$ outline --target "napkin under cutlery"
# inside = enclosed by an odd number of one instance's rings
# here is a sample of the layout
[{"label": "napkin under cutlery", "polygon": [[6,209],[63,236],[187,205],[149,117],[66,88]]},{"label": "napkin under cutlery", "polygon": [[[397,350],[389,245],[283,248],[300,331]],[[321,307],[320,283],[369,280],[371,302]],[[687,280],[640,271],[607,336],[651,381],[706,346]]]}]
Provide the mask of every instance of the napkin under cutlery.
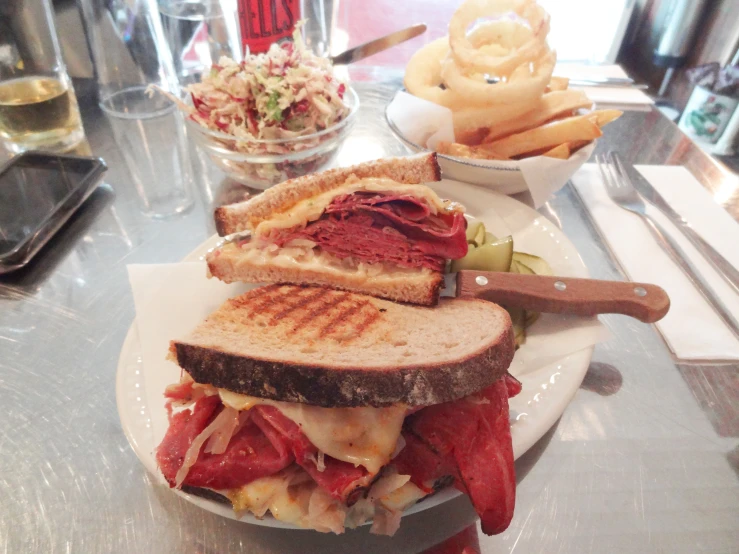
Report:
[{"label": "napkin under cutlery", "polygon": [[[671,297],[671,309],[667,316],[656,325],[672,351],[679,360],[739,360],[739,342],[694,287],[680,269],[660,247],[639,217],[619,207],[608,197],[597,166],[587,163],[573,176],[571,181],[618,262],[631,280],[655,283],[663,287]],[[739,249],[736,245],[739,234],[739,224],[713,200],[708,191],[682,166],[636,166],[637,170],[651,183],[672,207],[691,224],[694,229],[735,267],[739,267]],[[733,313],[739,313],[739,297],[684,236],[654,207],[647,204],[648,213],[668,230]]]}]

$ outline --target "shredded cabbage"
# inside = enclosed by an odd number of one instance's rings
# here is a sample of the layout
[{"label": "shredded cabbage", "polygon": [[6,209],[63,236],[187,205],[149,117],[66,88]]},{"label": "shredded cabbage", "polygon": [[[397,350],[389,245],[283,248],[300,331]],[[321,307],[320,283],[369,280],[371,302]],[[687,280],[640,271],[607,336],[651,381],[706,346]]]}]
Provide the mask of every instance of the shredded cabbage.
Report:
[{"label": "shredded cabbage", "polygon": [[[346,85],[334,77],[330,60],[315,55],[303,46],[298,29],[295,34],[295,41],[272,45],[267,53],[247,56],[241,63],[222,56],[217,64],[212,66],[210,73],[203,76],[202,81],[186,88],[192,99],[192,108],[188,110],[190,118],[211,130],[225,133],[244,140],[237,143],[240,150],[248,153],[264,151],[264,145],[250,144],[249,139],[268,140],[290,139],[312,134],[331,127],[346,117],[350,111],[343,101]],[[271,145],[269,151],[275,153],[286,153],[293,149],[288,145]]]}]

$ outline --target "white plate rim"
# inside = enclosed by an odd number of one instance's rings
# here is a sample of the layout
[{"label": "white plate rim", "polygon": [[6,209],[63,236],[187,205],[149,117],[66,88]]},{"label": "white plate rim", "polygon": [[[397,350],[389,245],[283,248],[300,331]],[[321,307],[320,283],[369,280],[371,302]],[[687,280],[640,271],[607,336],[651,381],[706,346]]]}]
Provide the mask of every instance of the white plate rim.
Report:
[{"label": "white plate rim", "polygon": [[[511,433],[514,445],[514,458],[518,458],[531,448],[558,420],[577,391],[589,366],[594,347],[590,346],[566,356],[523,376],[524,391],[509,401],[511,412],[516,412],[535,401],[536,417],[518,418],[511,424]],[[141,462],[162,486],[167,486],[156,465],[151,438],[148,442],[137,431],[132,418],[141,416],[132,414],[127,399],[127,379],[132,378],[131,358],[136,358],[137,367],[141,365],[138,342],[136,322],[134,317],[120,351],[116,374],[116,402],[122,429],[130,445]],[[560,229],[537,212],[519,201],[487,188],[457,181],[445,179],[437,183],[430,184],[431,188],[442,189],[449,187],[456,192],[467,192],[491,197],[506,211],[510,208],[520,209],[531,219],[530,223],[543,222],[542,232],[550,234],[552,240],[570,253],[570,260],[576,264],[564,276],[588,278],[590,274],[584,262],[572,243]],[[249,513],[237,516],[229,506],[175,489],[170,489],[176,494],[190,502],[210,512],[232,519],[261,526],[299,530],[303,528],[277,520],[269,516],[259,519]],[[450,487],[413,506],[404,512],[403,516],[426,510],[455,498],[462,493]],[[200,261],[206,252],[222,238],[214,235],[193,249],[181,262]],[[144,416],[149,408],[145,401],[136,408],[141,408],[140,415]],[[540,384],[554,384],[556,375],[558,387],[551,386],[543,392]],[[527,389],[527,381],[533,381],[535,375],[538,382]],[[538,392],[529,397],[525,392],[531,393],[534,389]],[[540,378],[550,376],[542,383]],[[445,195],[455,197],[454,193]]]}]

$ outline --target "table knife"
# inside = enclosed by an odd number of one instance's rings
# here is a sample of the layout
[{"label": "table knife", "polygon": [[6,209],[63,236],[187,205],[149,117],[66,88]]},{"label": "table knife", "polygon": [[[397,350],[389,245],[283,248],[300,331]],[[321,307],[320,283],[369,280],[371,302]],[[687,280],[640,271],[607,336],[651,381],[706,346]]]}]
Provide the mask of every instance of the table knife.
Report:
[{"label": "table knife", "polygon": [[739,295],[739,271],[725,258],[697,233],[688,222],[676,211],[672,208],[656,189],[636,168],[622,164],[630,177],[635,188],[647,201],[661,211],[675,226],[695,247],[733,289]]},{"label": "table knife", "polygon": [[427,28],[425,24],[417,24],[407,28],[368,42],[345,51],[335,56],[329,57],[334,65],[347,65],[368,57],[401,43],[416,37],[425,32]]},{"label": "table knife", "polygon": [[630,88],[642,90],[645,90],[649,88],[648,84],[636,83],[631,79],[627,78],[569,78],[569,86],[584,87],[601,87],[624,88]]},{"label": "table knife", "polygon": [[568,314],[583,316],[591,316],[601,314],[620,314],[632,317],[646,323],[653,323],[663,318],[669,310],[670,300],[666,292],[659,286],[643,283],[509,273],[466,270],[462,270],[445,276],[444,296],[473,297],[491,301],[509,307],[517,307],[534,312]]}]

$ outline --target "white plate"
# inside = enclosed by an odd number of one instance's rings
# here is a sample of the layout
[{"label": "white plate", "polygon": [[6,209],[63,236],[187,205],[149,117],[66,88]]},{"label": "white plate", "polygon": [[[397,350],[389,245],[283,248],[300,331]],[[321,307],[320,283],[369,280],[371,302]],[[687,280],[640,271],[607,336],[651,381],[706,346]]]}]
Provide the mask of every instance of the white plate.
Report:
[{"label": "white plate", "polygon": [[[442,197],[461,202],[466,207],[469,214],[483,221],[487,229],[497,236],[513,235],[516,250],[543,256],[559,276],[589,277],[587,269],[573,245],[557,227],[534,210],[513,199],[483,188],[453,181],[443,181],[432,186]],[[577,390],[588,368],[593,348],[590,346],[542,366],[527,367],[526,363],[513,363],[510,370],[523,384],[522,393],[510,400],[512,440],[515,458],[521,456],[556,422]],[[146,468],[164,484],[163,479],[158,471],[154,455],[155,444],[150,426],[151,410],[165,411],[164,402],[157,406],[146,405],[145,378],[146,367],[142,362],[135,320],[123,344],[117,371],[116,395],[119,414],[124,432],[133,449]],[[222,516],[254,524],[272,527],[298,528],[269,517],[260,520],[249,514],[237,517],[230,507],[172,489],[176,493],[196,505]],[[459,491],[449,488],[410,508],[406,514],[422,511],[447,501],[459,495]],[[220,238],[214,236],[194,250],[182,261],[189,262],[198,261]],[[549,333],[542,336],[539,344],[562,350],[562,338],[555,333]],[[525,358],[530,348],[525,343],[517,353],[517,359]],[[187,301],[192,302],[203,297],[193,294]],[[539,321],[530,330],[535,335]]]}]

